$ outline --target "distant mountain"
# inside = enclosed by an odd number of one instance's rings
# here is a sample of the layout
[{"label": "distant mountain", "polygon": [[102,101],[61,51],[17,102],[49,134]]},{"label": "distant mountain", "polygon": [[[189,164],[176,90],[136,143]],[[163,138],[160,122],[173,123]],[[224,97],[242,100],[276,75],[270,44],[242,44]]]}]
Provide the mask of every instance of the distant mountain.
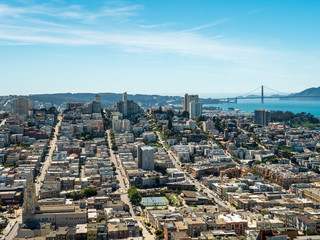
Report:
[{"label": "distant mountain", "polygon": [[304,97],[307,99],[308,97],[310,100],[310,97],[316,97],[320,99],[320,87],[312,87],[314,88],[309,88],[302,91],[298,93],[292,94],[289,95],[291,99],[292,98],[299,97],[300,99]]}]

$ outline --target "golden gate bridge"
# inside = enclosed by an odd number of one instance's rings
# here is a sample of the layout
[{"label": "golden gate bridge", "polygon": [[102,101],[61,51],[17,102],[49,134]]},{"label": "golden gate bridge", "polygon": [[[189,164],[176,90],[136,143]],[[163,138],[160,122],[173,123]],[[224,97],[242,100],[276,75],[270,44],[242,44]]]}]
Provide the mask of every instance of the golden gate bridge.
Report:
[{"label": "golden gate bridge", "polygon": [[[237,100],[246,99],[261,99],[261,103],[264,103],[264,100],[267,99],[299,99],[306,98],[310,99],[315,98],[320,98],[320,94],[319,96],[308,96],[298,95],[286,93],[270,88],[266,86],[263,85],[243,95],[237,97],[231,98],[216,98],[212,100],[218,103],[236,103],[239,101]],[[273,92],[277,94],[275,95],[265,95],[265,89],[271,90]],[[260,89],[260,95],[254,94],[253,96],[253,93]]]}]

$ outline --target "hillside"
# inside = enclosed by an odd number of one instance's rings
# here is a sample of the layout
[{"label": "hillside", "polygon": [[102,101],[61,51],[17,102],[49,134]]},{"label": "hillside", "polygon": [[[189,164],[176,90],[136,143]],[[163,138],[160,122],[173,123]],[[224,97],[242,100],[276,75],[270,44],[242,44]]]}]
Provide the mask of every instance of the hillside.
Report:
[{"label": "hillside", "polygon": [[305,98],[312,97],[319,97],[320,100],[320,87],[312,87],[314,88],[309,88],[302,91],[298,93],[292,94],[289,96],[293,98],[296,97],[307,97]]}]

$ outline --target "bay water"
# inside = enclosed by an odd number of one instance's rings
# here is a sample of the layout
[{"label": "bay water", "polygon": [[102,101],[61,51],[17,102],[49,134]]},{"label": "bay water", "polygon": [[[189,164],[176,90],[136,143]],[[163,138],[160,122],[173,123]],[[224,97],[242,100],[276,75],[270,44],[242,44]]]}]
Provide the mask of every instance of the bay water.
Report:
[{"label": "bay water", "polygon": [[279,110],[280,111],[290,111],[294,113],[299,113],[304,112],[313,114],[316,117],[320,117],[320,101],[312,100],[290,100],[268,99],[264,99],[264,103],[262,104],[260,99],[238,99],[238,103],[205,105],[203,106],[214,107],[219,107],[225,110],[229,108],[239,109],[239,110],[247,112],[253,112],[258,109],[266,109],[275,111]]}]

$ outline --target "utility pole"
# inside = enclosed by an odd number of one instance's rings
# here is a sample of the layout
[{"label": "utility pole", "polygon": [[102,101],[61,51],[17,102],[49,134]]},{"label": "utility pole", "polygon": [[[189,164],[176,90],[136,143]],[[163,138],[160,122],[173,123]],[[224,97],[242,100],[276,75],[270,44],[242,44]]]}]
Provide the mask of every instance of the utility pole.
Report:
[{"label": "utility pole", "polygon": [[264,101],[264,87],[262,84],[261,89],[261,102],[263,105]]}]

